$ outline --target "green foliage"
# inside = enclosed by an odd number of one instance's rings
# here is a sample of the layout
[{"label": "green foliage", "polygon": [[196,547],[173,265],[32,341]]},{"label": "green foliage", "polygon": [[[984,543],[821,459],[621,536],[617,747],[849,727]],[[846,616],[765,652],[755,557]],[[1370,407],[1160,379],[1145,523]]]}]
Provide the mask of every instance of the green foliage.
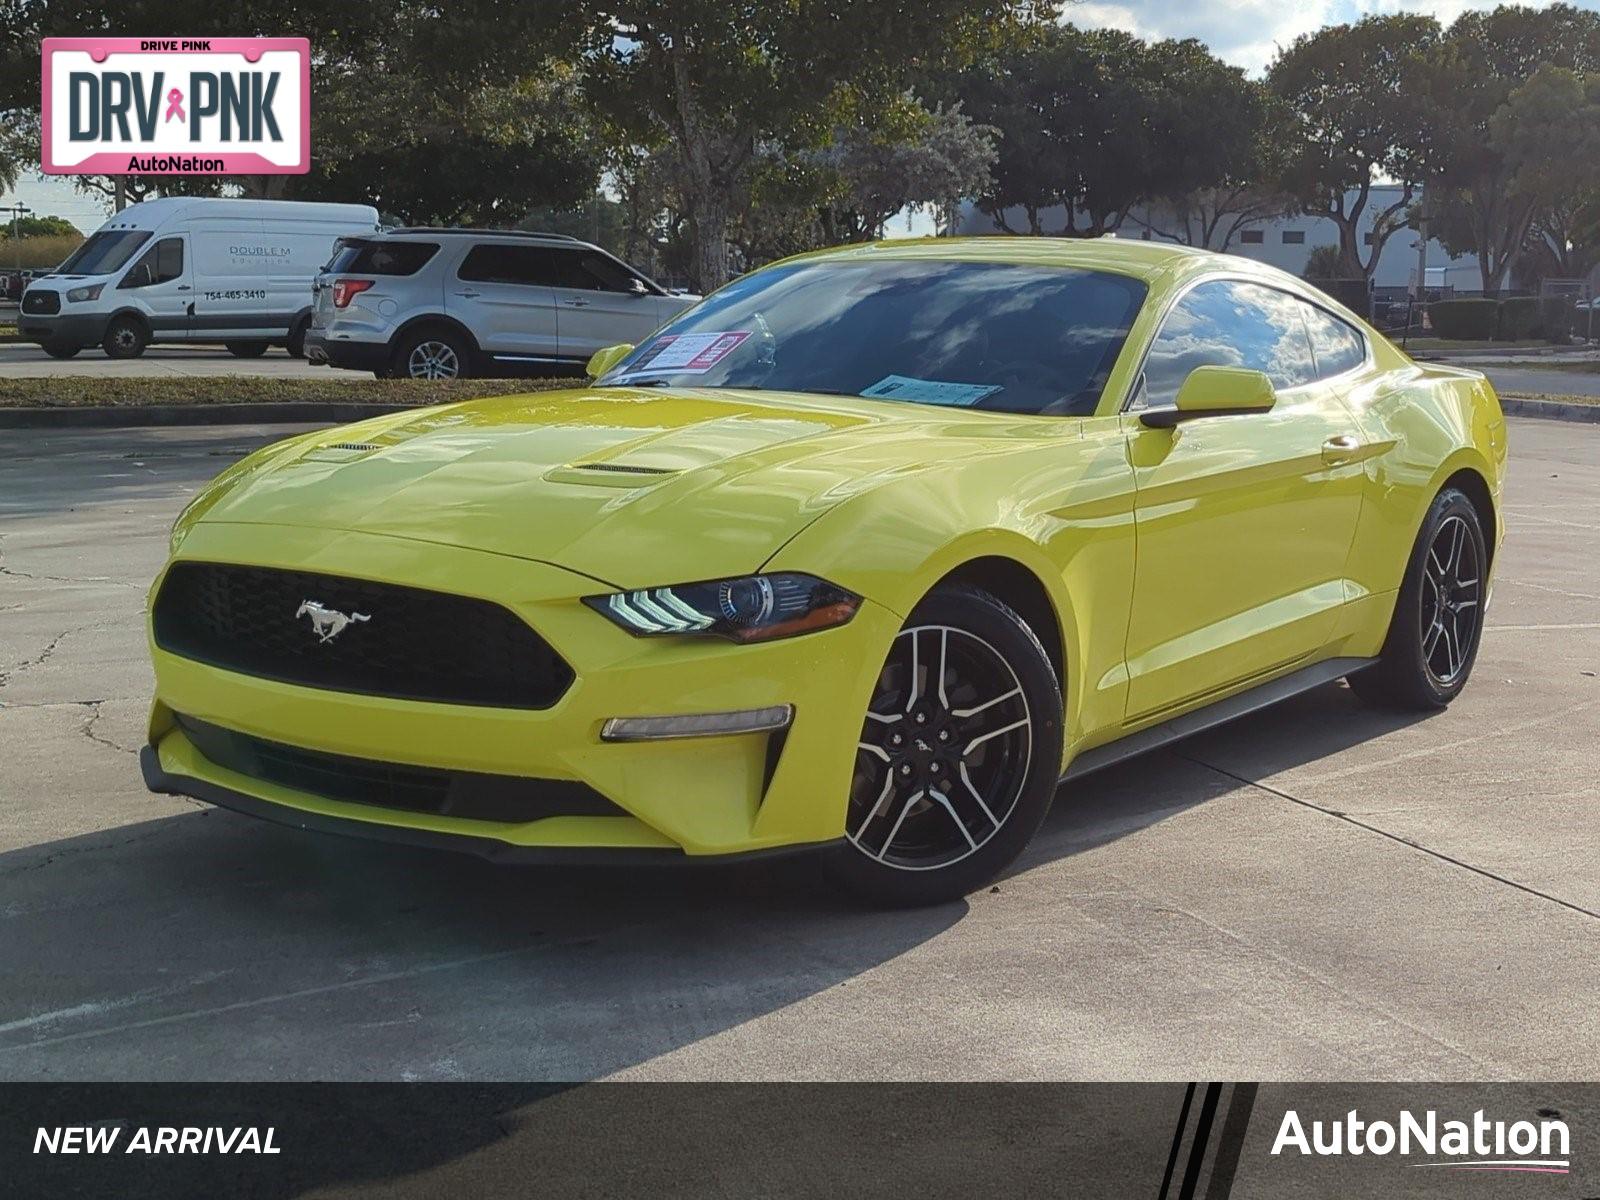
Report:
[{"label": "green foliage", "polygon": [[56,216],[38,216],[28,215],[8,220],[0,216],[0,240],[9,239],[14,236],[19,239],[45,237],[66,237],[82,239],[78,229],[69,220]]},{"label": "green foliage", "polygon": [[1303,275],[1306,280],[1329,280],[1345,277],[1348,273],[1348,267],[1338,247],[1330,245],[1320,245],[1313,248],[1309,255]]},{"label": "green foliage", "polygon": [[917,74],[970,58],[997,29],[1052,15],[1053,5],[1025,0],[926,0],[914,6],[895,0],[797,0],[759,5],[728,0],[635,0],[608,8],[597,20],[585,62],[587,93],[596,110],[627,140],[647,148],[668,147],[694,251],[693,273],[701,290],[717,286],[728,276],[726,235],[734,213],[748,203],[762,148],[773,145],[795,148],[825,144],[831,129],[898,96]]},{"label": "green foliage", "polygon": [[1541,303],[1539,297],[1510,297],[1499,301],[1497,327],[1494,335],[1497,341],[1523,341],[1543,336]]},{"label": "green foliage", "polygon": [[1438,300],[1429,305],[1428,312],[1434,334],[1440,338],[1471,341],[1488,341],[1496,336],[1499,318],[1499,302],[1492,299]]},{"label": "green foliage", "polygon": [[[1431,126],[1434,110],[1428,89],[1440,37],[1439,25],[1430,17],[1396,13],[1328,27],[1302,36],[1280,54],[1268,70],[1267,83],[1293,114],[1294,132],[1282,175],[1282,186],[1299,199],[1305,213],[1331,218],[1339,227],[1341,255],[1347,264],[1369,278],[1387,239],[1401,227],[1416,184],[1431,170]],[[1358,234],[1376,177],[1388,177],[1404,185],[1399,201],[1374,214],[1371,252],[1363,259]]]},{"label": "green foliage", "polygon": [[1255,174],[1262,142],[1258,134],[1269,113],[1264,91],[1193,40],[1149,43],[1118,30],[1081,30],[1069,25],[1050,28],[1001,48],[960,76],[954,87],[972,118],[1001,131],[993,185],[979,197],[980,208],[1007,228],[1008,209],[1021,209],[1028,233],[1046,233],[1040,211],[1059,205],[1067,213],[1062,234],[1094,237],[1118,226],[1134,205],[1160,198],[1177,198]]}]

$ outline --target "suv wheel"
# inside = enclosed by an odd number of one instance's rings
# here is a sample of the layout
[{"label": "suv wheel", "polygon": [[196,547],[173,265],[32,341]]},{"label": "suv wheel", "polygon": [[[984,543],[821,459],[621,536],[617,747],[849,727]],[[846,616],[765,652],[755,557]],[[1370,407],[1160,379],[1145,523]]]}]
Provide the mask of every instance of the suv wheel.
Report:
[{"label": "suv wheel", "polygon": [[446,380],[468,377],[468,351],[458,334],[440,329],[422,329],[406,335],[397,347],[391,369],[392,376],[402,378]]},{"label": "suv wheel", "polygon": [[264,355],[268,348],[268,343],[253,341],[230,341],[224,343],[227,350],[236,357],[243,358],[255,358]]},{"label": "suv wheel", "polygon": [[132,316],[124,315],[113,319],[108,326],[103,339],[102,347],[107,356],[116,359],[129,359],[139,357],[148,345],[149,333],[143,323]]},{"label": "suv wheel", "polygon": [[46,354],[55,359],[70,359],[79,353],[81,347],[64,343],[52,343],[48,342],[42,344],[42,348]]}]

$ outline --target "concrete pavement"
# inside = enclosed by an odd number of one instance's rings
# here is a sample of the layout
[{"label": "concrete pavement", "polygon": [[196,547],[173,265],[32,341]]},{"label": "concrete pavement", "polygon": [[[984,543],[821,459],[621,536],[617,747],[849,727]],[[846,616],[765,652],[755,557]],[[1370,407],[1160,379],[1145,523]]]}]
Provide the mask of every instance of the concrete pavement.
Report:
[{"label": "concrete pavement", "polygon": [[1339,684],[1069,787],[1018,870],[968,902],[912,913],[854,912],[797,864],[657,872],[500,870],[467,858],[306,835],[142,790],[135,762],[150,685],[140,613],[173,516],[200,482],[283,428],[0,433],[0,1079],[496,1079],[1593,1078],[1600,1074],[1600,783],[1600,428],[1513,420],[1507,544],[1475,679],[1450,711],[1423,719],[1370,712]]},{"label": "concrete pavement", "polygon": [[54,360],[35,344],[0,344],[0,378],[45,378],[69,376],[110,377],[200,377],[239,375],[281,378],[370,379],[369,372],[336,371],[293,358],[280,348],[269,349],[261,358],[238,358],[221,346],[154,346],[137,359],[111,359],[96,347],[82,350],[74,359]]}]

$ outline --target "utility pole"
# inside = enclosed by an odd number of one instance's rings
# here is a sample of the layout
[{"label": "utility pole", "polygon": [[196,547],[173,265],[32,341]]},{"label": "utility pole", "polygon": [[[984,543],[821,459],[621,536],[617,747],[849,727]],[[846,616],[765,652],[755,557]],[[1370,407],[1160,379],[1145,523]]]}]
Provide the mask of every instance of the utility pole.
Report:
[{"label": "utility pole", "polygon": [[1418,207],[1417,229],[1418,233],[1416,279],[1414,298],[1419,304],[1425,300],[1426,284],[1428,229],[1428,215],[1429,193],[1425,185]]},{"label": "utility pole", "polygon": [[20,272],[20,242],[18,238],[17,222],[20,216],[29,214],[35,211],[23,204],[16,203],[1,211],[9,211],[11,215],[11,239],[13,243],[15,268]]}]

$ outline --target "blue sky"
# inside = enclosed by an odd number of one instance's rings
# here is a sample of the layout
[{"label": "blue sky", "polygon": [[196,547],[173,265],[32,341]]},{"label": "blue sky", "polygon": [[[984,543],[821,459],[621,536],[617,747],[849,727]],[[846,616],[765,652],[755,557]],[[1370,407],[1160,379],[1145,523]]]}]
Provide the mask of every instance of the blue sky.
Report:
[{"label": "blue sky", "polygon": [[[1256,74],[1264,68],[1278,48],[1323,25],[1352,21],[1369,14],[1407,11],[1428,13],[1447,24],[1468,9],[1495,7],[1495,0],[1194,0],[1079,0],[1066,4],[1066,19],[1080,25],[1114,27],[1148,38],[1193,37],[1205,42],[1219,56]],[[105,209],[97,199],[78,192],[65,180],[38,181],[31,176],[21,183],[15,196],[6,194],[0,202],[10,204],[16,198],[40,211],[64,216],[90,231],[104,219]],[[1600,0],[1574,0],[1578,7],[1600,10]],[[904,233],[904,218],[897,218],[891,233]],[[1532,7],[1543,7],[1549,0],[1531,0]]]}]

